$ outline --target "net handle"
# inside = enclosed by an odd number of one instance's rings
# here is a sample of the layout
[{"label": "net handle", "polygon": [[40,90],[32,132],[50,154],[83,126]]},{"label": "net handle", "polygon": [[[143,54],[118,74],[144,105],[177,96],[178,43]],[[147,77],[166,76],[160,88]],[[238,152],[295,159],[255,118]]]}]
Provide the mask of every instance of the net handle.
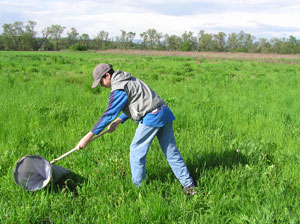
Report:
[{"label": "net handle", "polygon": [[[50,162],[51,165],[62,159],[75,151],[76,151],[80,150],[77,148],[75,148],[67,152],[59,157],[55,159]],[[105,131],[104,131],[101,133],[92,137],[89,141],[90,142],[94,141],[94,140],[103,135],[107,133],[109,131],[107,130]]]}]

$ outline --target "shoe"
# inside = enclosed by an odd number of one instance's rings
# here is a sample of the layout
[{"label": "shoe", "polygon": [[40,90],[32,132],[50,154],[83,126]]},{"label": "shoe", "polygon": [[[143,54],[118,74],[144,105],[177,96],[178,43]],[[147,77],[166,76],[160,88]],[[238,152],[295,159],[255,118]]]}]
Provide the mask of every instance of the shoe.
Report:
[{"label": "shoe", "polygon": [[194,196],[194,195],[198,194],[198,193],[194,184],[191,185],[187,187],[183,187],[183,190],[186,195]]}]

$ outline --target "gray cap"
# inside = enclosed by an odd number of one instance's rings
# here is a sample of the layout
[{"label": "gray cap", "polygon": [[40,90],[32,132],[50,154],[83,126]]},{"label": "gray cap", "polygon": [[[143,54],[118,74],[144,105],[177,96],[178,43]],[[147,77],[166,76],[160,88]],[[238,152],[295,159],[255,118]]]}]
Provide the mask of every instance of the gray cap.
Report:
[{"label": "gray cap", "polygon": [[97,87],[100,82],[102,77],[108,72],[112,69],[112,65],[108,64],[100,63],[102,64],[98,64],[95,68],[93,72],[93,77],[94,81],[92,85],[92,89],[93,88]]}]

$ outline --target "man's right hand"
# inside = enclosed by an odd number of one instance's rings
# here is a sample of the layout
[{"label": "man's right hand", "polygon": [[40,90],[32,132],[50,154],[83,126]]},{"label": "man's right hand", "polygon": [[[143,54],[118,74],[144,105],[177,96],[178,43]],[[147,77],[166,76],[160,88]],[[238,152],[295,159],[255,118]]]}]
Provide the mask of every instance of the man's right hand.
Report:
[{"label": "man's right hand", "polygon": [[78,150],[82,149],[86,147],[90,140],[93,136],[94,134],[91,132],[88,133],[88,134],[83,137],[77,145],[76,148]]}]

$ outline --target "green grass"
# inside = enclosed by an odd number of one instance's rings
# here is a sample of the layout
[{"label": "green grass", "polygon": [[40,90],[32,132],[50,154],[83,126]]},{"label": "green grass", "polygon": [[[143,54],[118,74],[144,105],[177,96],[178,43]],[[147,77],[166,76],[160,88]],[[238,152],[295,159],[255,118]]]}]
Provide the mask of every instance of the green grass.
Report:
[{"label": "green grass", "polygon": [[[289,63],[285,61],[272,62],[181,57],[141,56],[114,54],[83,53],[15,52],[0,52],[0,214],[0,223],[300,223],[300,158],[299,154],[300,130],[300,93],[299,89],[300,75],[300,60]],[[115,68],[130,72],[150,85],[168,104],[176,116],[174,130],[178,147],[195,181],[200,192],[206,192],[192,198],[184,195],[180,185],[172,173],[159,147],[157,140],[152,144],[147,157],[147,179],[142,188],[135,188],[131,182],[129,159],[129,146],[134,134],[136,125],[130,121],[118,127],[116,133],[104,135],[81,151],[73,153],[56,164],[69,169],[75,174],[58,186],[49,187],[33,193],[25,191],[14,184],[13,175],[16,161],[26,155],[40,155],[51,160],[72,149],[84,135],[90,130],[106,108],[109,93],[107,89],[91,89],[93,67],[102,62],[113,64]]]}]

